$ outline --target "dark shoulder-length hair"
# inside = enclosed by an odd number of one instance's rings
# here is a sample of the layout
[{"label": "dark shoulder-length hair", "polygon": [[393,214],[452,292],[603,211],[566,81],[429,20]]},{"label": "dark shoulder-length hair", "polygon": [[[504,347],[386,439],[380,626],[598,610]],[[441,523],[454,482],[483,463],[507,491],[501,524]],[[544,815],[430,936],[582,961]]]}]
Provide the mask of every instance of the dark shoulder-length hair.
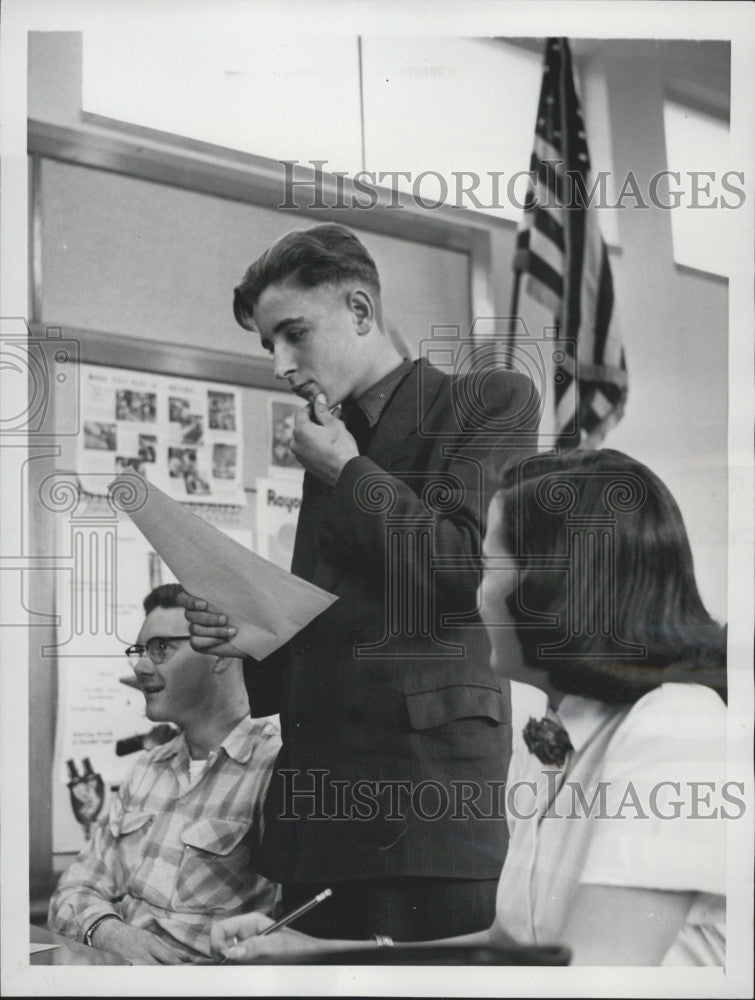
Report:
[{"label": "dark shoulder-length hair", "polygon": [[606,449],[536,456],[506,470],[502,480],[502,528],[506,549],[519,559],[518,585],[507,601],[527,664],[547,670],[551,685],[558,690],[615,703],[632,703],[662,683],[673,681],[706,684],[726,698],[726,630],[707,613],[696,586],[692,555],[681,513],[669,490],[651,470],[621,452]]}]

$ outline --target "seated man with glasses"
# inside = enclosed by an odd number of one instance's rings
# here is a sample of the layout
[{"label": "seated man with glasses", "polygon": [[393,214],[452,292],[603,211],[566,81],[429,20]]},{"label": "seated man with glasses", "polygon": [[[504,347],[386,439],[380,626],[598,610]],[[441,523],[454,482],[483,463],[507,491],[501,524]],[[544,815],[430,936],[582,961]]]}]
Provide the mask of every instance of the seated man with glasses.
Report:
[{"label": "seated man with glasses", "polygon": [[141,964],[201,961],[209,956],[209,929],[214,919],[248,911],[271,912],[278,886],[255,874],[257,853],[262,837],[262,806],[281,740],[278,727],[269,719],[251,719],[240,660],[199,653],[191,648],[182,606],[175,604],[180,585],[168,583],[153,590],[144,601],[145,618],[136,643],[126,651],[146,702],[146,717],[153,722],[172,722],[182,730],[173,740],[144,754],[93,829],[91,840],[63,875],[50,903],[49,929]]}]

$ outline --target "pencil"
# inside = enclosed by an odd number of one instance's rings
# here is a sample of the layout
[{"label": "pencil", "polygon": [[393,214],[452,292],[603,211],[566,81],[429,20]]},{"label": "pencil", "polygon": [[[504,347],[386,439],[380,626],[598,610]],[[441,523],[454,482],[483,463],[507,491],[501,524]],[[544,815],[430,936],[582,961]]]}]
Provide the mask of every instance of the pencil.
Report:
[{"label": "pencil", "polygon": [[[332,890],[328,888],[298,907],[290,913],[261,931],[258,936],[264,936],[286,926],[314,908],[332,895]],[[220,960],[217,964],[222,965],[230,963],[227,957]],[[233,947],[238,943],[238,938],[234,936],[233,941]]]},{"label": "pencil", "polygon": [[308,901],[298,907],[290,913],[261,931],[259,936],[264,936],[286,926],[305,914],[328,898],[332,895],[332,890],[327,888]]}]

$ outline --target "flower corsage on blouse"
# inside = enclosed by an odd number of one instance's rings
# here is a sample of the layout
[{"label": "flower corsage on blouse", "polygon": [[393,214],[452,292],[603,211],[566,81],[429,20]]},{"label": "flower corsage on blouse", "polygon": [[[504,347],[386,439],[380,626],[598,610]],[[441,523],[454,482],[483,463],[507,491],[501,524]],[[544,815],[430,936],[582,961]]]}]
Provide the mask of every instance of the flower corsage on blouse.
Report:
[{"label": "flower corsage on blouse", "polygon": [[545,716],[539,721],[531,716],[523,731],[524,741],[529,751],[535,754],[542,763],[560,766],[564,763],[567,753],[573,749],[567,732],[561,724],[555,719]]}]

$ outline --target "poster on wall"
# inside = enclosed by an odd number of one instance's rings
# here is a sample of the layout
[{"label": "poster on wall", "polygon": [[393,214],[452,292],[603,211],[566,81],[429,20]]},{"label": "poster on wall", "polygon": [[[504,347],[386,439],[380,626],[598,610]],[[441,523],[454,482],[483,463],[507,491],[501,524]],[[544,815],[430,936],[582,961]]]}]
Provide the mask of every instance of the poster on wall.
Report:
[{"label": "poster on wall", "polygon": [[243,442],[240,389],[230,385],[92,365],[81,365],[81,396],[83,432],[78,446],[77,469],[86,490],[89,474],[114,475],[131,467],[178,501],[242,506],[246,502],[243,487]]},{"label": "poster on wall", "polygon": [[298,517],[302,496],[302,476],[295,478],[283,475],[257,478],[256,532],[257,538],[256,553],[284,569],[290,572]]}]

